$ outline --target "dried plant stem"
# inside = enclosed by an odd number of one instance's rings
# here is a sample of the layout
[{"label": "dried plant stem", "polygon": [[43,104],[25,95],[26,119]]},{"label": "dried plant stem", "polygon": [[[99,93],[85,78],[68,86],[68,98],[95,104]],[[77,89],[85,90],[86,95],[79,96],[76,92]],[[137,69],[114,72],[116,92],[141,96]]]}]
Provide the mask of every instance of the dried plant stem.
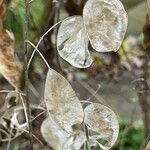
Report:
[{"label": "dried plant stem", "polygon": [[143,147],[144,150],[149,150],[150,148],[150,135],[148,135],[147,139],[146,139],[144,144]]},{"label": "dried plant stem", "polygon": [[11,149],[10,148],[11,142],[11,137],[13,129],[12,127],[10,130],[10,133],[8,139],[7,150]]},{"label": "dried plant stem", "polygon": [[[84,82],[80,80],[81,81],[77,80],[77,82],[89,92],[92,96],[91,95],[90,99],[93,97],[95,97],[98,102],[107,106],[108,106],[108,105],[104,99],[96,92],[98,91],[96,91],[85,82]],[[94,93],[94,94],[93,95],[93,93]]]},{"label": "dried plant stem", "polygon": [[48,30],[43,34],[43,37],[42,35],[36,46],[33,52],[34,53],[32,53],[27,65],[27,71],[29,69],[31,62],[38,47],[42,41],[45,36],[54,28],[63,21],[60,21],[54,25]]},{"label": "dried plant stem", "polygon": [[99,91],[101,87],[100,83],[99,85],[98,83],[98,87],[97,90],[86,100],[88,101],[92,100],[92,99]]},{"label": "dried plant stem", "polygon": [[15,93],[19,94],[23,96],[26,96],[25,93],[21,92],[14,90],[16,91],[8,90],[1,90],[0,93]]},{"label": "dried plant stem", "polygon": [[148,0],[147,1],[147,8],[149,19],[150,21],[150,1]]},{"label": "dried plant stem", "polygon": [[150,130],[150,89],[148,83],[149,85],[150,73],[149,69],[150,57],[150,29],[150,21],[147,15],[146,18],[146,22],[143,28],[144,41],[143,42],[143,49],[141,49],[144,54],[142,57],[143,57],[143,63],[141,67],[141,69],[142,75],[138,76],[138,78],[144,78],[141,80],[145,82],[140,83],[139,81],[140,87],[140,93],[138,89],[137,93],[139,100],[140,104],[143,114],[143,119],[145,126],[145,133],[146,137],[149,136]]},{"label": "dried plant stem", "polygon": [[19,95],[22,102],[22,104],[24,109],[25,117],[28,125],[29,124],[28,120],[29,122],[28,118],[27,111],[24,101],[24,100],[22,96],[23,95]]},{"label": "dried plant stem", "polygon": [[32,42],[27,40],[26,42],[30,44],[34,49],[35,47],[35,49],[39,54],[45,63],[48,68],[50,69],[50,67],[48,63],[42,54],[38,49]]},{"label": "dried plant stem", "polygon": [[31,113],[30,106],[30,102],[28,98],[29,97],[28,94],[28,81],[29,83],[28,75],[28,71],[27,67],[28,61],[28,43],[26,43],[27,38],[28,40],[28,35],[29,29],[28,31],[29,19],[29,0],[24,0],[25,4],[25,19],[24,24],[25,22],[24,34],[25,32],[24,37],[24,50],[25,56],[24,54],[25,58],[25,88],[26,98],[26,102],[27,118],[28,122],[29,138],[30,142],[29,149],[32,150],[33,148],[32,133],[31,134],[32,130],[32,125],[30,121],[31,119]]},{"label": "dried plant stem", "polygon": [[[43,142],[35,135],[32,133],[31,132],[32,137],[38,141],[42,146],[44,146]],[[21,131],[24,131],[22,132],[28,133],[28,131],[24,129],[21,129]]]},{"label": "dried plant stem", "polygon": [[35,0],[30,0],[29,3],[29,4],[33,2]]},{"label": "dried plant stem", "polygon": [[84,103],[92,104],[94,103],[89,101],[83,100],[82,100],[79,102]]},{"label": "dried plant stem", "polygon": [[[54,29],[55,41],[55,47],[54,45],[55,52],[54,50],[56,60],[60,71],[61,71],[62,74],[65,74],[64,70],[65,70],[62,64],[61,59],[59,56],[57,49],[56,42],[57,44],[57,36],[58,30],[58,26]],[[55,10],[54,23],[55,25],[58,21],[59,23],[60,17],[60,11],[62,7],[63,3],[63,0],[58,0],[56,3]]]},{"label": "dried plant stem", "polygon": [[[9,138],[9,135],[4,129],[0,128],[0,132],[1,132]],[[3,141],[2,138],[1,141]]]},{"label": "dried plant stem", "polygon": [[36,116],[31,120],[31,122],[38,118],[39,117],[43,114],[47,112],[47,110],[45,110],[43,111]]},{"label": "dried plant stem", "polygon": [[86,135],[87,140],[85,144],[85,148],[87,145],[88,149],[89,150],[91,150],[89,139],[89,132],[86,125],[84,123],[84,131]]}]

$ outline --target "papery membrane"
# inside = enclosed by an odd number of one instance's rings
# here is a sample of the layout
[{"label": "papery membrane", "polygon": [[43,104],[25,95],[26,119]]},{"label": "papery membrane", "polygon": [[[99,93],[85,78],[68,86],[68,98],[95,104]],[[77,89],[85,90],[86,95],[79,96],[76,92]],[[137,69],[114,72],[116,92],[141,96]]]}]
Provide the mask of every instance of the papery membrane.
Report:
[{"label": "papery membrane", "polygon": [[58,52],[63,59],[64,59],[72,65],[78,68],[86,68],[90,66],[92,62],[88,49],[88,45],[89,41],[83,24],[83,20],[81,16],[71,16],[73,17],[68,17],[68,18],[64,20],[60,26],[58,33],[57,40],[57,46]]},{"label": "papery membrane", "polygon": [[[90,132],[90,137],[89,138],[91,142],[91,145],[96,145],[94,144],[98,143],[102,149],[110,149],[117,139],[119,131],[119,126],[117,118],[113,111],[107,107],[103,105],[95,103],[88,105],[84,110],[85,115],[84,119],[84,123],[85,123],[87,127]],[[103,145],[103,144],[97,141],[101,140],[102,139],[107,141],[106,144]]]},{"label": "papery membrane", "polygon": [[117,51],[121,45],[123,39],[125,35],[127,29],[127,25],[128,21],[126,12],[120,0],[88,0],[86,4],[85,5],[83,12],[83,16],[84,24],[86,28],[86,31],[88,34],[89,39],[93,48],[97,51],[102,52]]},{"label": "papery membrane", "polygon": [[78,98],[77,97],[74,91],[68,81],[61,75],[54,70],[53,69],[49,69],[47,76],[45,87],[45,100],[47,108],[48,111],[52,118],[55,118],[56,122],[58,122],[58,124],[68,132],[72,132],[72,126],[77,124],[81,124],[83,120],[83,110]]},{"label": "papery membrane", "polygon": [[55,150],[79,150],[85,141],[86,139],[85,134],[80,130],[76,130],[75,132],[71,133],[66,132],[66,131],[59,126],[52,118],[49,117],[43,121],[41,128],[41,132],[44,138],[49,145]]}]

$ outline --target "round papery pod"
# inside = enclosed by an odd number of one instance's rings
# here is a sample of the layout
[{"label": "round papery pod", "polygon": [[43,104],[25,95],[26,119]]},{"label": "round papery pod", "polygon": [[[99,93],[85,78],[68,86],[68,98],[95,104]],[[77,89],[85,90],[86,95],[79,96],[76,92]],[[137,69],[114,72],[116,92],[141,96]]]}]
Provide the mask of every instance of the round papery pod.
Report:
[{"label": "round papery pod", "polygon": [[43,122],[41,126],[41,133],[43,137],[50,147],[51,147],[56,150],[62,150],[60,149],[64,146],[63,145],[68,137],[69,137],[69,134],[64,130],[60,127],[59,126],[52,118],[48,117],[49,118],[46,118]]},{"label": "round papery pod", "polygon": [[41,126],[41,130],[42,136],[43,136],[45,140],[48,144],[50,146],[55,150],[79,150],[86,140],[86,137],[82,130],[77,130],[71,133],[69,133],[65,130],[59,126],[59,125],[55,120],[50,117],[47,117],[43,122]]},{"label": "round papery pod", "polygon": [[52,116],[59,125],[59,126],[65,130],[70,133],[72,133],[72,126],[79,124],[82,124],[84,115],[82,106],[75,92],[72,88],[69,82],[60,74],[54,70],[50,68],[47,74],[47,76],[45,85],[45,89],[44,98],[47,109],[48,112],[50,116]]},{"label": "round papery pod", "polygon": [[88,49],[88,45],[89,41],[83,24],[83,20],[82,16],[72,16],[65,19],[64,19],[59,28],[57,38],[57,49],[60,56],[72,65],[78,68],[86,68],[90,66],[92,62],[92,58],[91,57]]},{"label": "round papery pod", "polygon": [[[91,146],[96,145],[96,143],[103,149],[109,149],[113,146],[117,139],[119,131],[119,126],[117,118],[114,112],[109,108],[101,104],[95,103],[88,105],[84,110],[84,114],[85,114],[84,118],[84,122],[86,125],[89,131],[89,136],[90,144]],[[101,141],[105,142],[104,144],[102,143],[101,142]]]},{"label": "round papery pod", "polygon": [[126,12],[120,0],[88,0],[83,10],[83,19],[86,30],[87,33],[91,44],[94,49],[99,52],[104,52],[117,51],[120,47],[125,35],[127,28],[128,20]]}]

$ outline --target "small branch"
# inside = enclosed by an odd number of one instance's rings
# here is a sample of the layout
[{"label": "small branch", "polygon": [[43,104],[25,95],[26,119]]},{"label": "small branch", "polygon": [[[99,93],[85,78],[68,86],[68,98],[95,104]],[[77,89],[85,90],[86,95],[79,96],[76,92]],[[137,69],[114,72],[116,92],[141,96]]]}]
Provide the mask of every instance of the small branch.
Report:
[{"label": "small branch", "polygon": [[42,41],[45,36],[54,28],[63,21],[60,21],[54,25],[48,30],[43,34],[43,37],[42,35],[34,50],[33,53],[32,53],[27,65],[27,71],[29,69],[31,62],[38,47]]},{"label": "small branch", "polygon": [[29,43],[34,49],[35,47],[35,49],[39,54],[44,62],[45,62],[46,66],[50,69],[50,67],[48,63],[42,54],[38,49],[32,42],[28,41],[25,42]]},{"label": "small branch", "polygon": [[24,100],[22,96],[23,95],[19,95],[22,102],[22,103],[24,110],[25,117],[27,124],[29,124],[28,120],[29,122],[28,117],[27,110],[25,106]]},{"label": "small branch", "polygon": [[[31,134],[33,138],[39,142],[43,147],[44,145],[43,143],[36,135],[32,134]],[[20,130],[26,133],[28,133],[28,131],[24,129],[22,129]]]},{"label": "small branch", "polygon": [[145,136],[147,137],[149,135],[150,131],[150,91],[149,93],[150,89],[148,83],[148,82],[150,75],[149,68],[150,58],[149,60],[150,52],[150,29],[150,21],[147,14],[146,18],[146,22],[143,28],[144,41],[143,42],[143,48],[141,49],[144,54],[143,59],[143,63],[141,67],[141,69],[142,75],[138,76],[138,78],[144,78],[136,83],[139,83],[138,86],[139,89],[137,93],[139,100],[140,104],[143,114],[143,119],[145,126]]},{"label": "small branch", "polygon": [[15,90],[16,91],[6,90],[1,90],[0,93],[15,93],[19,94],[23,96],[26,96],[26,94],[22,92],[17,91]]},{"label": "small branch", "polygon": [[142,147],[142,149],[146,150],[150,150],[150,136],[149,134],[145,141]]},{"label": "small branch", "polygon": [[[58,25],[54,30],[55,39],[54,52],[55,56],[59,69],[60,72],[61,70],[61,73],[65,74],[63,65],[62,64],[61,59],[58,53],[56,43],[57,45],[57,39],[58,29]],[[60,18],[60,11],[62,7],[63,3],[63,0],[58,0],[56,3],[55,8],[54,23],[54,24],[58,22],[59,22]]]},{"label": "small branch", "polygon": [[147,10],[149,18],[150,21],[150,1],[148,0],[147,1]]},{"label": "small branch", "polygon": [[32,125],[30,121],[31,119],[31,113],[30,106],[30,102],[28,98],[29,97],[28,93],[29,95],[28,90],[28,81],[29,83],[28,79],[29,81],[28,76],[28,71],[27,67],[28,61],[28,44],[26,42],[27,38],[28,40],[28,36],[29,28],[28,30],[29,20],[29,0],[24,0],[25,4],[25,22],[24,20],[25,25],[24,32],[25,32],[24,37],[24,46],[25,62],[25,86],[26,100],[27,116],[28,122],[29,136],[30,144],[29,149],[32,150],[33,148],[32,133],[31,134],[32,130]]},{"label": "small branch", "polygon": [[84,131],[86,135],[87,140],[85,144],[85,148],[87,144],[88,147],[88,150],[91,150],[89,139],[89,132],[87,127],[85,123],[84,126]]},{"label": "small branch", "polygon": [[7,150],[10,150],[11,142],[11,136],[13,131],[13,127],[12,129],[11,127],[10,132],[8,139]]},{"label": "small branch", "polygon": [[29,3],[29,4],[33,2],[35,0],[30,0]]},{"label": "small branch", "polygon": [[[107,105],[104,99],[103,101],[103,98],[97,93],[97,89],[96,91],[85,82],[77,80],[77,82],[89,92],[92,96],[91,95],[90,99],[93,97],[95,97],[98,102],[100,102],[100,103],[108,106],[108,103]],[[94,94],[93,95],[93,93],[94,93]]]}]

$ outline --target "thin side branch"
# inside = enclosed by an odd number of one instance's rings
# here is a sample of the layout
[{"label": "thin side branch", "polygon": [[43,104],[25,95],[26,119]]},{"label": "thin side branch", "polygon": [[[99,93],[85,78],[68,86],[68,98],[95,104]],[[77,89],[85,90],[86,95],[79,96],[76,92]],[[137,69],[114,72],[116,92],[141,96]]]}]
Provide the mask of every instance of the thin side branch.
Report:
[{"label": "thin side branch", "polygon": [[39,54],[45,63],[48,68],[50,69],[50,67],[48,63],[42,54],[38,49],[37,46],[35,46],[32,42],[27,40],[26,42],[30,44],[34,49],[35,47],[35,49]]},{"label": "thin side branch", "polygon": [[29,83],[28,75],[28,71],[27,67],[28,61],[28,43],[26,43],[27,38],[28,40],[28,36],[29,28],[28,30],[29,20],[29,0],[24,0],[25,4],[25,18],[24,25],[25,23],[24,31],[25,35],[24,33],[24,52],[25,56],[24,54],[25,58],[25,86],[26,100],[27,116],[28,122],[28,126],[29,134],[30,144],[29,149],[32,150],[33,148],[32,133],[31,134],[32,130],[32,126],[30,121],[31,119],[31,113],[30,106],[30,102],[28,98],[29,97],[28,94],[29,93],[28,90],[28,81]]},{"label": "thin side branch", "polygon": [[63,21],[60,21],[54,25],[48,30],[43,34],[43,37],[42,35],[34,50],[33,53],[32,53],[27,65],[27,71],[29,68],[33,58],[36,51],[36,47],[37,49],[38,47],[42,41],[45,36],[54,28]]}]

